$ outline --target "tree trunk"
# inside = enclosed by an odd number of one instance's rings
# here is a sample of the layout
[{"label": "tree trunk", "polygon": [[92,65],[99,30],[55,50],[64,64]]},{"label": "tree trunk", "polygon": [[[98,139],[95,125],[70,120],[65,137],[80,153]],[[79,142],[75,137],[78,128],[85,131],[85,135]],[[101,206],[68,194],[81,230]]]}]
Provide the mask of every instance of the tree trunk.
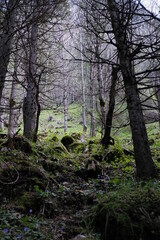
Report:
[{"label": "tree trunk", "polygon": [[[38,26],[37,21],[34,21],[31,28],[30,46],[29,53],[29,61],[26,75],[27,77],[27,92],[23,105],[23,111],[24,131],[24,136],[29,139],[35,141],[37,138],[37,130],[35,129],[38,129],[37,122],[37,118],[39,117],[38,110],[37,100],[38,90],[36,75],[36,70],[37,54],[37,50]],[[34,0],[35,8],[36,9],[37,5],[37,0]],[[35,15],[36,15],[36,11],[35,9]],[[35,17],[36,20],[36,16]]]},{"label": "tree trunk", "polygon": [[127,105],[129,113],[130,123],[132,134],[134,149],[135,159],[137,172],[137,176],[141,178],[147,178],[155,176],[155,169],[153,161],[151,155],[144,119],[142,111],[141,103],[138,92],[136,79],[134,73],[134,68],[131,57],[130,51],[127,40],[127,26],[123,20],[123,11],[119,10],[119,4],[114,0],[108,0],[109,10],[114,34],[119,55],[120,65],[122,73],[127,101]]},{"label": "tree trunk", "polygon": [[84,68],[83,53],[82,38],[82,34],[81,37],[81,74],[82,90],[82,112],[83,126],[83,130],[86,135],[87,130],[86,117],[86,110],[85,103],[86,105],[85,98],[85,85],[84,72]]},{"label": "tree trunk", "polygon": [[93,70],[93,66],[94,65],[90,64],[90,105],[91,113],[90,111],[91,119],[91,128],[90,133],[91,137],[92,137],[96,136],[95,123],[95,105],[94,101],[95,103],[94,90],[94,81]]},{"label": "tree trunk", "polygon": [[117,75],[119,70],[120,69],[113,66],[112,67],[112,73],[111,86],[109,96],[109,108],[106,119],[105,130],[104,136],[102,140],[102,144],[106,147],[108,147],[109,144],[114,144],[114,140],[112,139],[111,134],[112,122],[114,109],[115,105],[115,101],[116,89]]},{"label": "tree trunk", "polygon": [[153,87],[157,101],[157,105],[158,109],[157,110],[158,114],[159,126],[160,129],[160,86],[159,73],[158,75],[156,71],[155,75],[156,73],[156,78],[155,85],[157,85]]},{"label": "tree trunk", "polygon": [[98,39],[97,37],[96,41],[96,45],[95,52],[97,63],[97,78],[99,90],[99,98],[100,108],[101,114],[101,118],[102,128],[101,126],[102,135],[103,135],[105,127],[105,114],[106,116],[105,109],[105,101],[103,97],[103,81],[102,72],[102,68],[100,60],[100,55],[99,46],[100,48]]},{"label": "tree trunk", "polygon": [[16,0],[9,0],[8,5],[7,3],[7,8],[3,25],[3,30],[0,36],[0,60],[1,58],[0,65],[0,100],[1,102],[3,87],[4,89],[4,84],[7,71],[8,64],[11,51],[12,42],[14,34],[14,29],[16,17],[16,6],[18,3],[18,1]]},{"label": "tree trunk", "polygon": [[67,123],[68,109],[68,92],[67,94],[68,82],[66,78],[64,81],[64,95],[63,93],[64,98],[63,103],[64,101],[64,131],[66,134],[67,130]]},{"label": "tree trunk", "polygon": [[5,126],[4,127],[5,123],[4,125],[5,119],[5,110],[6,106],[5,93],[5,88],[3,88],[2,97],[1,96],[0,107],[0,131],[3,131]]},{"label": "tree trunk", "polygon": [[12,83],[11,93],[10,98],[10,112],[9,116],[8,133],[8,137],[9,147],[10,149],[14,149],[13,140],[14,137],[16,133],[17,127],[17,114],[16,103],[17,87],[17,56],[16,57],[15,62],[13,78]]}]

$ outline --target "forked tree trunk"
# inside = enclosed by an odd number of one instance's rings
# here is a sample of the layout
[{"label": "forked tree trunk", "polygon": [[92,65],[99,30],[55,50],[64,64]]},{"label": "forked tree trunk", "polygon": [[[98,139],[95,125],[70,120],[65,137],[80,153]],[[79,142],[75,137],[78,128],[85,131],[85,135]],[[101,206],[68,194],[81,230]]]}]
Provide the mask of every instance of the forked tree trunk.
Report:
[{"label": "forked tree trunk", "polygon": [[112,66],[112,73],[111,86],[109,96],[109,107],[108,112],[106,118],[105,131],[104,136],[102,140],[102,144],[106,147],[108,147],[109,144],[114,144],[114,141],[112,137],[111,138],[111,133],[112,125],[113,115],[115,104],[116,87],[117,79],[118,78],[117,76],[119,69],[119,68]]},{"label": "forked tree trunk", "polygon": [[127,41],[127,27],[123,21],[123,12],[125,9],[121,12],[119,8],[119,4],[114,0],[108,0],[109,10],[114,34],[119,55],[120,64],[124,83],[126,96],[127,100],[127,104],[129,115],[130,123],[132,134],[134,149],[135,159],[137,172],[137,176],[141,178],[149,178],[155,176],[155,169],[151,154],[150,148],[149,146],[147,134],[142,111],[141,103],[138,92],[136,79],[134,73],[134,68],[130,52]]}]

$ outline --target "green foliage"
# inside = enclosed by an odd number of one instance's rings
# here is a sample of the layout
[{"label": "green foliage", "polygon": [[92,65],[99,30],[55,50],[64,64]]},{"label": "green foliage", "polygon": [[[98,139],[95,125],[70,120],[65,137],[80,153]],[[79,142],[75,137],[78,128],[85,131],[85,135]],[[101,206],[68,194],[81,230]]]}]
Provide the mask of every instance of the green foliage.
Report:
[{"label": "green foliage", "polygon": [[[1,193],[0,196],[1,203],[0,212],[0,239],[18,239],[18,235],[25,239],[71,239],[76,236],[84,235],[86,239],[101,239],[100,234],[105,235],[106,232],[108,240],[118,239],[119,240],[138,240],[141,238],[144,240],[159,240],[160,236],[159,221],[160,211],[159,207],[160,191],[160,185],[159,180],[144,182],[138,182],[135,180],[135,163],[134,156],[129,156],[126,150],[132,150],[130,130],[126,128],[116,131],[115,144],[107,149],[103,147],[99,138],[88,138],[80,133],[79,124],[75,124],[80,118],[74,115],[69,119],[70,129],[66,136],[72,137],[73,143],[69,144],[69,152],[66,148],[59,140],[64,136],[62,122],[57,113],[54,113],[52,124],[55,124],[55,128],[48,132],[42,132],[39,136],[37,143],[31,143],[32,152],[26,153],[20,148],[17,150],[11,151],[6,148],[2,148],[0,152],[0,180],[7,183],[14,182],[16,183],[7,185],[0,184]],[[160,169],[160,139],[158,130],[154,125],[148,125],[148,129],[151,148],[155,163]],[[96,174],[88,174],[92,171],[98,166]],[[50,220],[45,220],[40,217],[41,213],[45,219],[52,219]],[[95,205],[94,209],[91,215],[91,207]],[[29,213],[29,209],[33,209],[33,213]],[[43,116],[45,125],[46,116]],[[96,234],[94,230],[93,222],[96,229]],[[84,217],[90,216],[89,220]],[[1,207],[5,204],[5,209]],[[53,230],[53,222],[55,226]],[[72,115],[74,111],[72,108]],[[74,129],[78,126],[77,130]]]},{"label": "green foliage", "polygon": [[63,158],[67,155],[69,154],[65,146],[61,143],[56,135],[52,133],[53,134],[49,134],[49,138],[48,135],[44,142],[45,144],[43,148],[45,149],[43,151],[46,155],[57,158],[61,157]]},{"label": "green foliage", "polygon": [[104,239],[117,239],[121,240],[134,239],[149,239],[147,240],[153,239],[158,240],[160,237],[160,221],[159,217],[160,213],[160,194],[159,181],[150,181],[146,183],[144,182],[137,183],[132,181],[127,181],[127,182],[119,184],[119,189],[115,191],[111,191],[106,193],[103,198],[99,199],[99,202],[96,206],[93,211],[92,217],[94,218],[94,223],[104,237]]},{"label": "green foliage", "polygon": [[77,142],[75,142],[71,144],[70,147],[71,151],[76,154],[81,153],[83,153],[84,152],[86,147],[85,143]]},{"label": "green foliage", "polygon": [[[24,239],[28,240],[39,239],[43,240],[48,239],[53,239],[52,233],[51,232],[51,225],[50,227],[48,221],[44,220],[42,219],[44,218],[39,218],[36,216],[34,216],[34,209],[29,209],[28,213],[24,214],[22,214],[13,210],[8,209],[0,207],[0,239],[3,240],[11,240]],[[46,235],[46,230],[47,229],[48,233]],[[49,226],[50,228],[50,231],[48,231]]]}]

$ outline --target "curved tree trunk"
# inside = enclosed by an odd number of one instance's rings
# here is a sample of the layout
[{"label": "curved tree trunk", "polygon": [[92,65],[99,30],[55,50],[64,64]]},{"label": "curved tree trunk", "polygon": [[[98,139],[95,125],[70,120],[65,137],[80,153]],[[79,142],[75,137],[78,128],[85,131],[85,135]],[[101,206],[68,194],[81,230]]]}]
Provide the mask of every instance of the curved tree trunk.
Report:
[{"label": "curved tree trunk", "polygon": [[112,66],[112,73],[111,86],[109,96],[109,107],[106,119],[105,130],[104,136],[102,140],[102,144],[106,147],[108,147],[109,144],[114,144],[114,140],[112,139],[111,134],[112,123],[113,115],[115,104],[116,87],[117,80],[117,76],[119,69],[119,68]]},{"label": "curved tree trunk", "polygon": [[114,0],[108,0],[109,10],[114,34],[119,55],[120,65],[122,73],[127,101],[128,112],[129,112],[130,123],[132,134],[134,148],[135,160],[136,162],[137,176],[141,178],[146,178],[153,177],[155,173],[155,169],[151,154],[145,125],[142,110],[141,103],[138,92],[136,79],[134,73],[134,69],[133,62],[131,58],[130,49],[128,45],[127,38],[127,26],[123,20],[123,14],[124,8],[122,12],[119,9],[119,4]]}]

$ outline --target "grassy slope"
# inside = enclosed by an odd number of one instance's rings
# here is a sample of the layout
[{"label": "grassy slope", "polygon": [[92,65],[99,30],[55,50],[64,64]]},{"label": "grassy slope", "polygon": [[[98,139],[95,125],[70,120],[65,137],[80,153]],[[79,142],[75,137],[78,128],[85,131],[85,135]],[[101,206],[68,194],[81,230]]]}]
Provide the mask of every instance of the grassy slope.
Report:
[{"label": "grassy slope", "polygon": [[[132,151],[131,136],[128,126],[127,128],[117,130],[112,133],[116,141],[115,145],[106,150],[99,144],[98,135],[96,140],[89,144],[88,137],[83,137],[83,146],[79,145],[73,150],[69,152],[61,145],[60,141],[55,140],[55,131],[59,140],[64,136],[63,128],[63,112],[51,111],[42,111],[40,119],[40,129],[39,140],[36,145],[32,144],[32,153],[25,153],[20,150],[9,151],[9,150],[1,146],[0,157],[0,197],[1,201],[0,214],[0,240],[15,239],[49,239],[58,240],[63,239],[67,240],[72,239],[77,235],[77,240],[84,239],[89,240],[100,239],[99,231],[105,233],[106,219],[108,215],[110,220],[106,229],[113,229],[116,227],[111,225],[116,222],[117,232],[122,239],[140,239],[148,239],[142,234],[147,228],[154,232],[150,235],[150,239],[159,239],[159,228],[160,202],[159,179],[140,182],[135,179],[135,168],[133,156],[124,155],[122,147]],[[160,143],[158,123],[147,125],[151,148],[156,165],[159,167]],[[72,105],[69,110],[68,133],[78,132],[82,133],[82,128],[80,112],[80,107],[76,105]],[[92,170],[95,169],[94,164],[98,165],[98,171],[93,178],[87,175],[86,171],[88,162],[91,162]],[[112,230],[105,239],[115,239]],[[103,220],[100,227],[97,221],[99,218]],[[136,224],[139,218],[141,219],[140,224]],[[52,120],[48,122],[49,116],[52,116]],[[137,213],[137,219],[133,218]],[[133,234],[127,236],[131,231]],[[130,212],[135,212],[131,216]]]}]

